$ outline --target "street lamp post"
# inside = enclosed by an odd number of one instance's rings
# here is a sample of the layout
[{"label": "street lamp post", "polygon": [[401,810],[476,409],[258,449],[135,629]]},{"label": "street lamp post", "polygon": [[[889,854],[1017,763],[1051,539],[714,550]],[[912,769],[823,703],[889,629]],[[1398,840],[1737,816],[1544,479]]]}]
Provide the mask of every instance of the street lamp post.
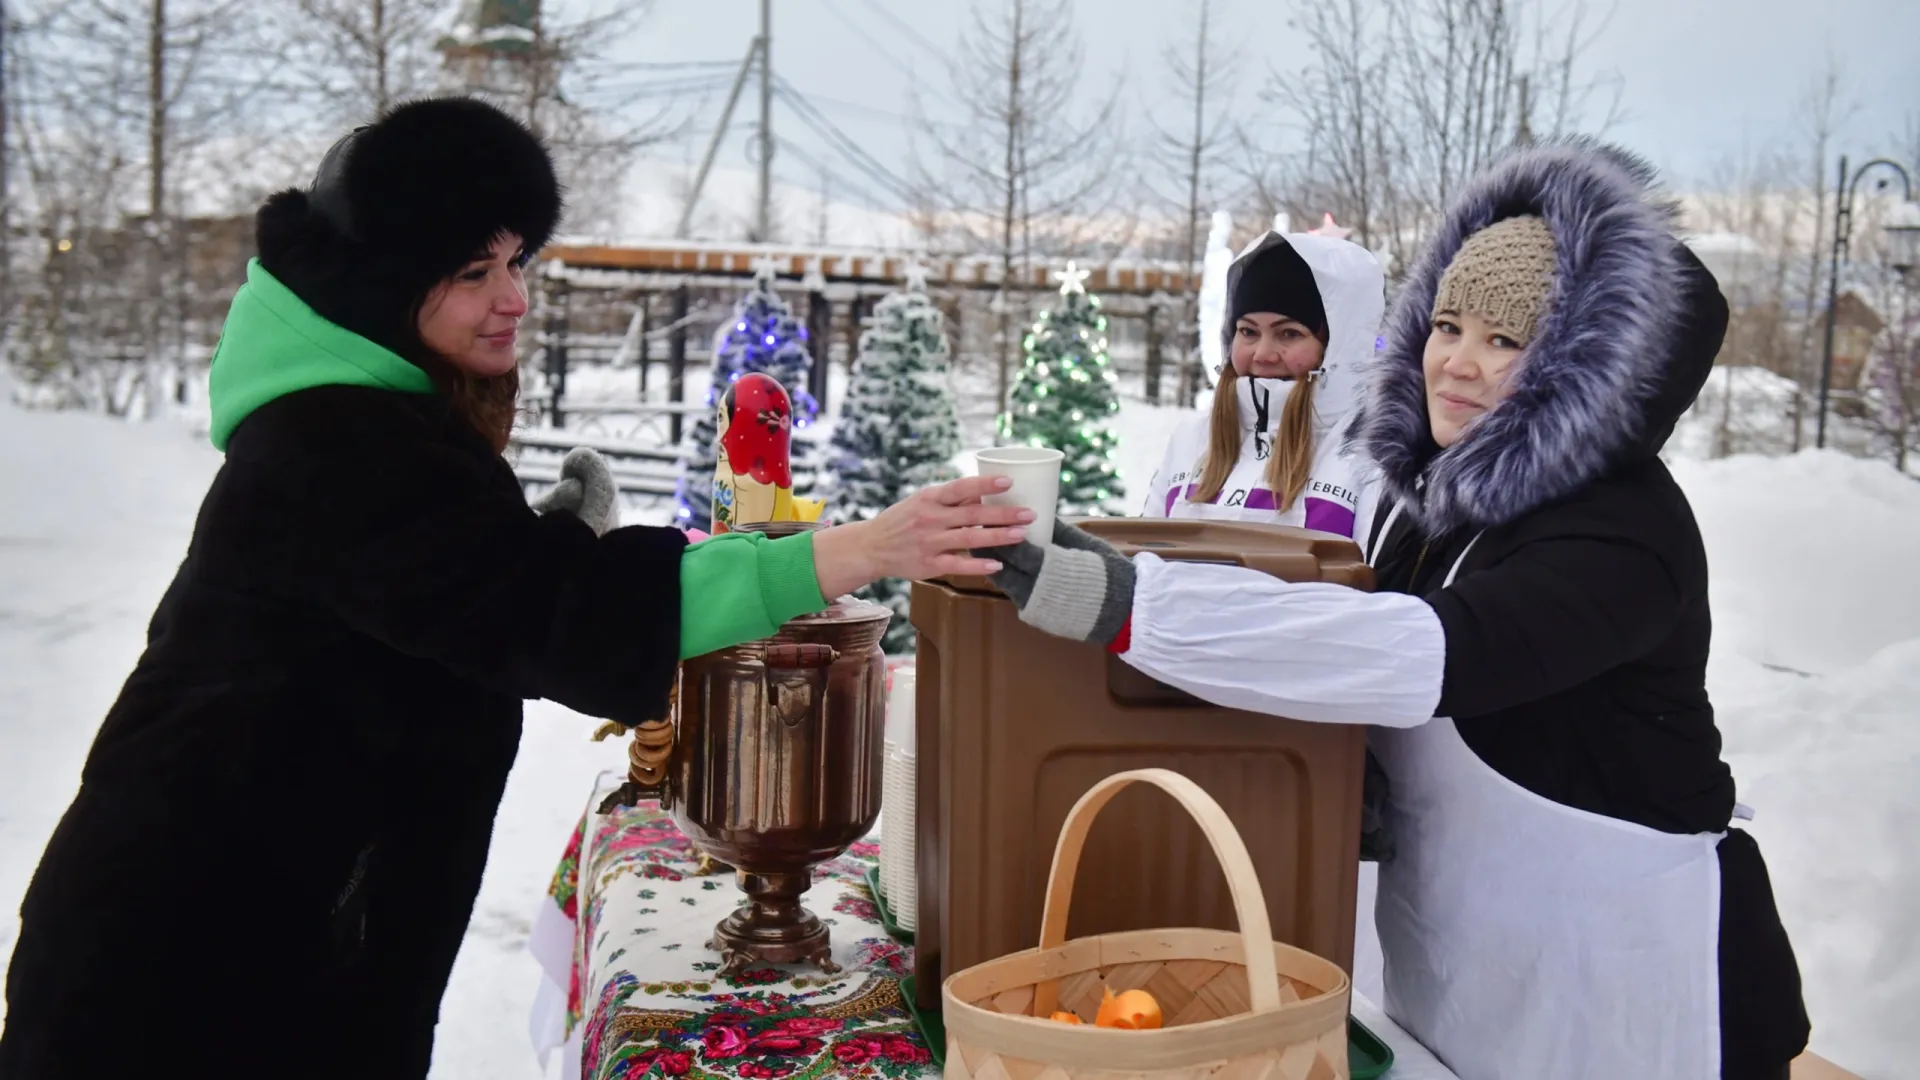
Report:
[{"label": "street lamp post", "polygon": [[[1913,203],[1912,177],[1902,165],[1889,159],[1875,159],[1864,164],[1849,177],[1845,155],[1840,158],[1834,236],[1830,265],[1829,294],[1820,382],[1816,447],[1824,448],[1826,435],[1836,318],[1838,267],[1849,247],[1852,222],[1852,201],[1858,185],[1867,172],[1877,167],[1889,168],[1901,179],[1906,203]],[[1886,231],[1896,267],[1912,267],[1920,255],[1920,226],[1909,216],[1902,225],[1888,227]],[[1877,186],[1884,189],[1889,181],[1883,176]]]},{"label": "street lamp post", "polygon": [[1904,282],[1920,264],[1920,203],[1909,201],[1896,208],[1883,230],[1887,234],[1890,264]]}]

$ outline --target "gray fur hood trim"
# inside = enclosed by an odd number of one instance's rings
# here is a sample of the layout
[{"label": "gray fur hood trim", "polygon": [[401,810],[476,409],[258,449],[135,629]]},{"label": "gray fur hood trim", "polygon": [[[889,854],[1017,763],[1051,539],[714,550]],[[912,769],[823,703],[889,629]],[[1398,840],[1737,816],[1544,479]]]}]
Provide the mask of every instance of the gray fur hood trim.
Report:
[{"label": "gray fur hood trim", "polygon": [[[1578,491],[1626,457],[1657,452],[1674,418],[1649,415],[1666,407],[1660,392],[1674,341],[1687,312],[1673,204],[1652,194],[1652,168],[1622,151],[1584,139],[1519,150],[1487,170],[1459,194],[1407,280],[1387,322],[1386,349],[1371,365],[1371,382],[1350,434],[1382,470],[1385,492],[1429,535],[1502,524]],[[1509,397],[1487,413],[1455,444],[1442,452],[1431,442],[1422,359],[1439,279],[1467,237],[1499,219],[1538,213],[1558,242],[1556,280],[1535,338],[1522,356]]]}]

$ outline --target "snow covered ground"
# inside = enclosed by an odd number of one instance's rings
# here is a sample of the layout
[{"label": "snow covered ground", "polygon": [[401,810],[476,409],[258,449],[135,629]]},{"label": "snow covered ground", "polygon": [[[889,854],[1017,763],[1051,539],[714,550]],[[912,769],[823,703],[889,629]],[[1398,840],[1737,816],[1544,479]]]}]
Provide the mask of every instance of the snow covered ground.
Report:
[{"label": "snow covered ground", "polygon": [[[1909,1075],[1920,1041],[1920,844],[1920,615],[1920,486],[1878,463],[1808,452],[1791,458],[1676,462],[1710,546],[1718,634],[1710,679],[1743,800],[1759,811],[1751,826],[1765,849],[1803,968],[1818,1052],[1873,1080]],[[30,413],[0,404],[0,923],[0,955],[11,955],[18,901],[47,836],[73,793],[89,741],[140,649],[146,618],[174,570],[218,455],[186,424],[131,425],[88,416]],[[535,704],[503,806],[477,911],[445,1002],[434,1073],[446,1077],[529,1080],[540,1075],[528,1049],[526,1021],[539,974],[524,947],[532,915],[596,772],[625,767],[621,746],[588,742],[592,722],[555,706]],[[1121,463],[1130,505],[1140,497],[1178,413],[1127,403],[1121,415]]]}]

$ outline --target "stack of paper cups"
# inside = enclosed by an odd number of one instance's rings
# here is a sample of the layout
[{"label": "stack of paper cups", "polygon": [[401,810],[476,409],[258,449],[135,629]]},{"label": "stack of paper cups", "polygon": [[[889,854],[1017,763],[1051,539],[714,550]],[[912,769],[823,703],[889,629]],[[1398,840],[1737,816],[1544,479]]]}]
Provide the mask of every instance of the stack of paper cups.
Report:
[{"label": "stack of paper cups", "polygon": [[917,887],[915,856],[915,669],[909,665],[894,669],[886,713],[881,815],[884,822],[879,853],[879,885],[888,907],[899,927],[908,931],[915,927]]}]

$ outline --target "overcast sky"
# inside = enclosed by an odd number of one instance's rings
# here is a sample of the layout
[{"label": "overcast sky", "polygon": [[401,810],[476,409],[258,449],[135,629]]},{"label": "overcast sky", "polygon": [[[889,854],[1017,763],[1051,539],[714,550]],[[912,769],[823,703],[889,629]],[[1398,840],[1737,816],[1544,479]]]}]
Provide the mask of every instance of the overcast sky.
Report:
[{"label": "overcast sky", "polygon": [[[1858,160],[1896,149],[1895,137],[1920,115],[1920,0],[1618,0],[1587,59],[1594,72],[1618,76],[1625,116],[1608,134],[1651,158],[1676,186],[1693,186],[1743,150],[1794,144],[1796,102],[1832,55],[1844,67],[1846,96],[1855,108],[1838,147]],[[773,0],[774,69],[879,161],[903,173],[908,144],[904,125],[915,91],[935,111],[951,100],[943,62],[929,47],[955,41],[970,20],[970,4],[945,0]],[[1088,61],[1089,100],[1122,79],[1131,125],[1140,130],[1140,114],[1172,90],[1160,53],[1166,42],[1189,39],[1196,0],[1077,0],[1077,21]],[[738,59],[758,26],[759,0],[658,0],[637,39],[623,53],[638,61],[669,62]],[[1255,109],[1268,62],[1297,65],[1305,51],[1286,27],[1297,0],[1214,0],[1215,19],[1230,38],[1243,43],[1236,109]],[[775,130],[843,174],[846,182],[868,183],[783,107],[776,105]],[[739,166],[758,105],[751,83],[720,161]],[[784,180],[813,187],[819,172],[790,153],[776,155],[776,171]],[[699,139],[673,153],[697,160]],[[1591,0],[1592,12],[1605,12],[1603,0]],[[718,114],[718,94],[705,122]]]}]

